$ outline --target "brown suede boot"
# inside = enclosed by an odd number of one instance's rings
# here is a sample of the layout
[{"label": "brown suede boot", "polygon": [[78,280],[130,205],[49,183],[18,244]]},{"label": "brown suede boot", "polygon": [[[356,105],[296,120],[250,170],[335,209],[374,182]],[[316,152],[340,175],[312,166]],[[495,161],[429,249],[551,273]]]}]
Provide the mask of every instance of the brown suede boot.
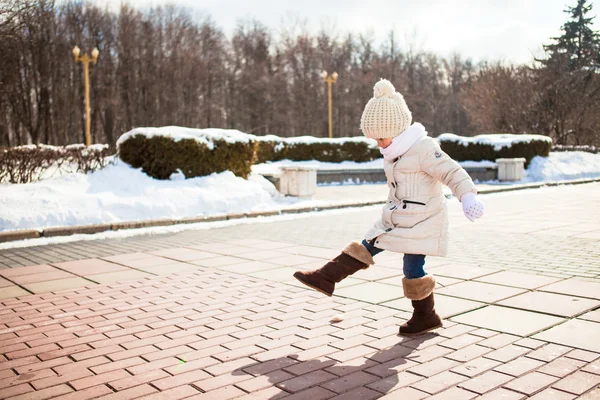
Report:
[{"label": "brown suede boot", "polygon": [[335,284],[347,277],[362,269],[366,269],[370,265],[374,264],[372,257],[366,248],[360,242],[352,242],[343,249],[341,254],[330,261],[322,267],[313,271],[296,271],[293,276],[305,285],[314,289],[328,296],[332,296],[335,288]]},{"label": "brown suede boot", "polygon": [[399,331],[400,335],[407,336],[411,336],[421,334],[437,328],[442,327],[442,321],[438,314],[435,312],[433,291],[435,287],[435,280],[431,275],[427,275],[421,278],[413,279],[403,278],[403,284],[405,296],[412,300],[412,304],[414,309],[412,317],[404,324],[400,326]]}]

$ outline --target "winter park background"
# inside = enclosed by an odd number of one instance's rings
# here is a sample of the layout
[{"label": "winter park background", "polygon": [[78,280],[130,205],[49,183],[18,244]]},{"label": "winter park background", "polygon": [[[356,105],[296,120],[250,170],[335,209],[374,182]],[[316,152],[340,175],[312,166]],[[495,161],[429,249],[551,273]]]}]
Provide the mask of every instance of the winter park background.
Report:
[{"label": "winter park background", "polygon": [[[159,180],[121,160],[116,146],[133,132],[149,138],[157,134],[153,127],[169,126],[163,135],[175,141],[190,139],[211,146],[201,138],[209,133],[216,140],[234,135],[262,140],[272,135],[317,147],[327,135],[327,88],[320,78],[321,70],[338,71],[340,78],[333,86],[333,136],[337,142],[367,142],[358,129],[362,109],[372,94],[372,86],[381,76],[390,79],[406,99],[416,121],[424,124],[432,137],[443,138],[453,134],[463,146],[473,142],[473,137],[499,148],[513,145],[499,134],[517,134],[526,143],[532,135],[544,135],[554,146],[547,157],[533,156],[522,180],[510,183],[491,181],[477,183],[500,186],[600,178],[600,40],[591,1],[570,1],[558,34],[545,41],[542,53],[526,63],[486,60],[475,62],[458,54],[443,56],[402,43],[394,29],[381,41],[365,32],[308,31],[297,24],[294,29],[274,31],[257,20],[242,20],[229,37],[210,16],[197,17],[191,10],[176,6],[137,7],[126,3],[119,8],[104,7],[93,2],[43,0],[38,2],[0,0],[0,38],[0,84],[0,232],[168,218],[174,219],[331,204],[335,201],[282,196],[263,175],[276,174],[283,165],[311,165],[321,169],[382,169],[384,160],[327,162],[312,159],[267,161],[253,164],[247,178],[225,169],[201,175],[187,174],[178,169]],[[68,56],[75,42],[83,49],[100,49],[99,63],[90,67],[92,99],[91,128],[93,142],[110,153],[104,166],[78,173],[67,164],[50,164],[32,181],[16,183],[6,173],[17,149],[47,145],[62,147],[82,142],[85,123],[81,67]],[[462,166],[491,165],[494,160],[461,160]],[[356,185],[362,182],[338,182],[334,185]]]}]

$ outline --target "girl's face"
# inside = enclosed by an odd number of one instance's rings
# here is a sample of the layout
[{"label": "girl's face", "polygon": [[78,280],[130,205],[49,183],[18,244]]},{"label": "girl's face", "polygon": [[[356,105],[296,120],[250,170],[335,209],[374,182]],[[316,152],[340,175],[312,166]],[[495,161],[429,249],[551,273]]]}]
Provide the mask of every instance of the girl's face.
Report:
[{"label": "girl's face", "polygon": [[392,143],[393,139],[394,138],[380,138],[378,139],[374,139],[376,140],[379,147],[384,149],[386,148]]}]

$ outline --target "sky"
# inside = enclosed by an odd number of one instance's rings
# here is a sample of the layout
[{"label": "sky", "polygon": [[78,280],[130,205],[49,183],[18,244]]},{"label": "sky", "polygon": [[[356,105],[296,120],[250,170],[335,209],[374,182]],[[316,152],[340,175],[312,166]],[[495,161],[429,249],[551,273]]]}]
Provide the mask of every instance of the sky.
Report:
[{"label": "sky", "polygon": [[[377,43],[382,43],[393,29],[402,49],[411,47],[417,50],[431,51],[443,56],[448,56],[456,52],[476,62],[483,60],[503,61],[511,63],[528,63],[543,54],[541,45],[551,43],[549,38],[560,35],[560,28],[569,16],[562,11],[568,6],[574,6],[578,0],[336,0],[303,0],[290,2],[270,0],[128,0],[129,4],[140,8],[170,3],[185,6],[198,16],[209,15],[224,32],[230,37],[239,21],[247,19],[257,19],[275,32],[292,25],[294,21],[305,21],[309,32],[316,32],[322,28],[341,35],[352,33],[372,34]],[[597,15],[600,11],[600,0],[592,0],[593,9],[591,15]],[[122,0],[94,0],[99,4],[119,5]],[[594,20],[594,30],[600,30],[600,16]]]}]

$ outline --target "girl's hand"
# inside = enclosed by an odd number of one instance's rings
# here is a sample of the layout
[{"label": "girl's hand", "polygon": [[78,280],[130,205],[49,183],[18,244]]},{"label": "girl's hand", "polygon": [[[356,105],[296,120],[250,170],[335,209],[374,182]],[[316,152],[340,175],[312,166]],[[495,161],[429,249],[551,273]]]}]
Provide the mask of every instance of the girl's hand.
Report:
[{"label": "girl's hand", "polygon": [[479,201],[476,195],[472,192],[468,192],[463,195],[460,200],[462,204],[464,214],[471,222],[475,222],[475,220],[483,216],[485,207],[483,203]]}]

